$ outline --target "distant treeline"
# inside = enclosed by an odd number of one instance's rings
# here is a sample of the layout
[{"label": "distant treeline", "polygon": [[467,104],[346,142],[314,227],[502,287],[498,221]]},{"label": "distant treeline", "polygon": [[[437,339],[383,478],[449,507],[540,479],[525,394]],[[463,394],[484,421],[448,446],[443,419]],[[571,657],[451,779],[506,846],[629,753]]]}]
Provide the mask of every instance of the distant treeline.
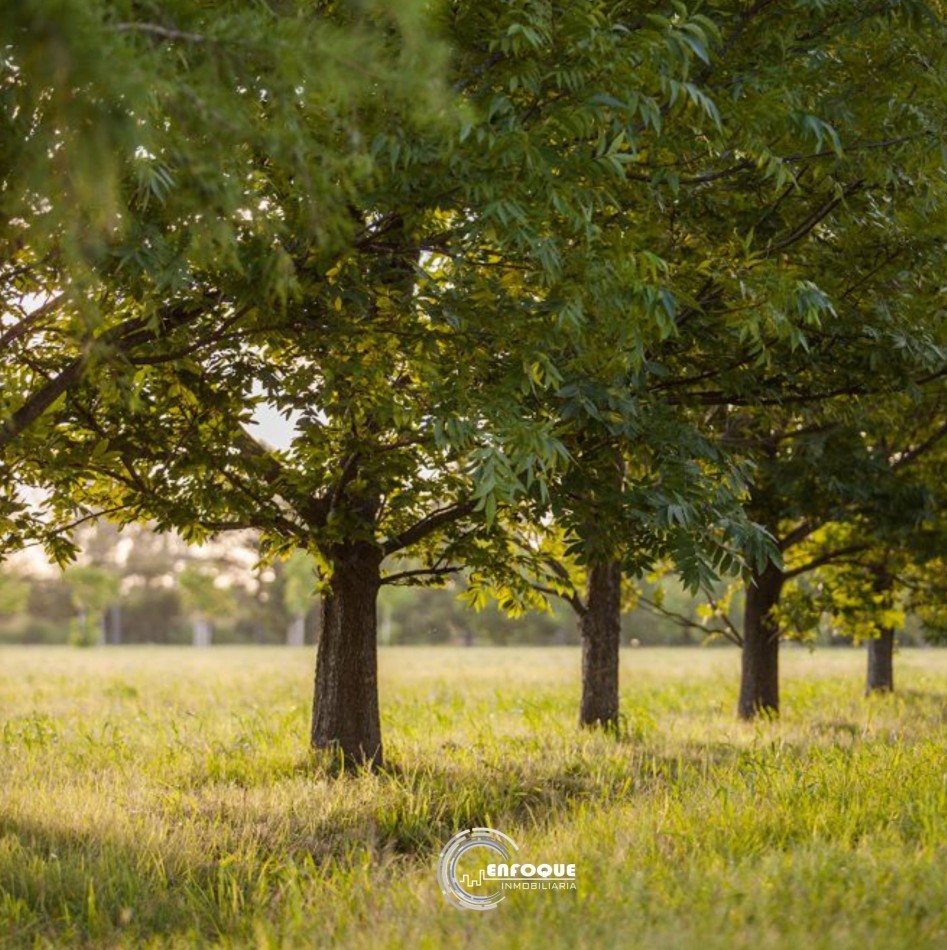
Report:
[{"label": "distant treeline", "polygon": [[[384,645],[576,645],[581,641],[574,612],[564,603],[554,604],[551,613],[529,613],[514,620],[492,605],[477,613],[459,600],[457,588],[421,588],[385,587],[380,598],[379,642]],[[123,584],[95,622],[97,635],[86,639],[107,644],[189,644],[194,642],[193,612],[188,595],[178,583],[145,582],[138,578],[136,582]],[[217,616],[208,616],[211,644],[284,644],[295,619],[285,596],[288,577],[283,564],[261,578],[238,577],[221,594]],[[35,644],[64,644],[84,641],[79,626],[81,606],[68,574],[17,577],[20,592],[14,605],[8,592],[5,604],[0,603],[0,643]],[[638,606],[623,613],[622,642],[627,645],[697,646],[706,643],[699,616],[700,602],[673,583],[664,585],[664,615]],[[303,615],[304,643],[315,644],[319,636],[320,610],[318,597],[312,596]],[[910,617],[900,637],[904,644],[922,643],[921,626]],[[847,645],[852,640],[823,631],[816,641],[823,645]],[[3,585],[9,593],[10,574]]]}]

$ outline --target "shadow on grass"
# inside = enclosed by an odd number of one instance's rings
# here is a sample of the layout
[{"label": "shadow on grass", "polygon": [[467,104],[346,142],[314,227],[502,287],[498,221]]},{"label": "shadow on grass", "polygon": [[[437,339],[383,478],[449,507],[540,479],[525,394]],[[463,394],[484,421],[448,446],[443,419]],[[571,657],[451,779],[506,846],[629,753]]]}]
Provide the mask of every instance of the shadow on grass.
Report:
[{"label": "shadow on grass", "polygon": [[[97,831],[68,830],[4,816],[0,822],[0,946],[86,945],[91,941],[120,941],[122,945],[134,945],[148,937],[178,935],[210,941],[218,930],[209,914],[196,911],[188,894],[195,885],[213,894],[213,881],[201,870],[182,866],[172,857],[148,852],[147,846]],[[188,893],[175,889],[181,884]]]},{"label": "shadow on grass", "polygon": [[708,769],[733,757],[733,749],[723,746],[691,756],[664,757],[643,752],[627,757],[572,756],[555,762],[533,751],[520,762],[507,748],[491,762],[475,759],[411,762],[392,759],[384,772],[329,778],[305,762],[294,777],[252,789],[225,783],[178,790],[172,795],[155,786],[137,798],[134,818],[119,794],[102,803],[111,827],[69,828],[68,807],[48,821],[0,816],[0,929],[15,946],[50,940],[54,944],[101,942],[133,946],[158,936],[202,943],[227,937],[252,942],[260,919],[279,920],[286,900],[306,900],[363,867],[379,874],[406,861],[433,868],[435,854],[458,829],[486,825],[506,831],[563,824],[582,805],[602,806],[636,798],[661,787],[700,781]]}]

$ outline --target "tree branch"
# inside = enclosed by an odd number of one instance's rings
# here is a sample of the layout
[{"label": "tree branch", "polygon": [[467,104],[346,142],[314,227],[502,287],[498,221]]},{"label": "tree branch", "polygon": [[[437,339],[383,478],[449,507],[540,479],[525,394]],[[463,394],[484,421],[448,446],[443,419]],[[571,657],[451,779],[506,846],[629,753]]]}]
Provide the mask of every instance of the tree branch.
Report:
[{"label": "tree branch", "polygon": [[708,628],[697,621],[658,605],[657,603],[640,595],[638,601],[655,614],[664,616],[674,621],[680,626],[699,630],[705,634],[719,634],[742,647],[743,643],[742,637],[732,624],[729,625],[730,629],[724,628],[714,629]]},{"label": "tree branch", "polygon": [[588,611],[587,605],[582,600],[580,596],[574,591],[569,594],[564,594],[559,591],[541,584],[527,581],[530,587],[535,590],[548,596],[557,597],[566,601],[580,618],[586,615]]},{"label": "tree branch", "polygon": [[912,463],[919,457],[931,449],[942,439],[947,435],[947,422],[926,440],[914,448],[906,452],[891,465],[892,470],[897,470]]},{"label": "tree branch", "polygon": [[401,580],[424,576],[442,576],[457,573],[463,569],[463,565],[449,565],[444,567],[438,568],[434,567],[409,570],[387,575],[382,577],[380,583],[383,585],[395,585]]},{"label": "tree branch", "polygon": [[839,205],[846,198],[861,188],[864,182],[860,180],[845,189],[840,197],[834,197],[818,208],[799,224],[787,235],[780,240],[767,246],[766,250],[770,253],[785,249],[807,235]]},{"label": "tree branch", "polygon": [[193,306],[172,311],[163,318],[158,333],[150,328],[143,317],[131,318],[90,340],[82,355],[71,360],[59,374],[51,378],[4,422],[0,423],[0,449],[4,448],[39,419],[46,410],[63,394],[78,383],[97,345],[112,346],[122,351],[130,349],[142,343],[160,339],[162,332],[169,333],[197,319],[206,313],[206,302],[195,301]]},{"label": "tree branch", "polygon": [[818,529],[823,522],[816,522],[804,521],[794,529],[787,534],[784,538],[778,541],[779,550],[782,552],[802,542]]},{"label": "tree branch", "polygon": [[432,512],[410,527],[395,537],[388,540],[382,547],[383,554],[387,556],[395,553],[423,539],[440,528],[445,526],[473,512],[476,507],[476,501],[471,498]]},{"label": "tree branch", "polygon": [[146,22],[122,22],[115,25],[114,30],[121,33],[134,32],[148,34],[160,37],[165,39],[178,40],[195,43],[203,43],[208,42],[208,38],[204,35],[177,30]]},{"label": "tree branch", "polygon": [[6,331],[0,339],[0,352],[24,335],[41,320],[62,301],[64,294],[60,293],[52,297],[39,307],[20,320]]},{"label": "tree branch", "polygon": [[784,571],[784,578],[788,580],[835,561],[848,555],[858,553],[869,548],[868,544],[860,543],[831,551],[817,557],[796,568]]}]

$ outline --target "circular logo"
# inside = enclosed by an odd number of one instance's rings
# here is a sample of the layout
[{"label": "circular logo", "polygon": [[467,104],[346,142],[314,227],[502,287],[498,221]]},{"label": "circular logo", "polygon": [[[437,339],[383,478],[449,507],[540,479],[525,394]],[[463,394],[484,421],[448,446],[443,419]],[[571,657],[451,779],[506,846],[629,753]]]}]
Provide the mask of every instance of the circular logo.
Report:
[{"label": "circular logo", "polygon": [[457,908],[486,911],[494,909],[504,898],[498,889],[490,891],[493,882],[485,878],[484,859],[490,859],[494,862],[509,863],[513,851],[518,850],[517,846],[506,834],[487,828],[471,828],[463,831],[452,837],[439,854],[437,869],[437,880],[445,897]]}]

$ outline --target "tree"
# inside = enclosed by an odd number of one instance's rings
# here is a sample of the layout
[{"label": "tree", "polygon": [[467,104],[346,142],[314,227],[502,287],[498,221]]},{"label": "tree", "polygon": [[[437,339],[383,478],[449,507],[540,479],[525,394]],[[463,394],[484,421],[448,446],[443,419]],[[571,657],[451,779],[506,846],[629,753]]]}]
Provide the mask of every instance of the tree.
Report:
[{"label": "tree", "polygon": [[[798,633],[811,629],[823,612],[861,618],[858,639],[879,636],[879,654],[890,645],[894,605],[890,572],[896,567],[885,552],[908,545],[931,511],[931,491],[919,467],[947,434],[937,417],[918,419],[915,405],[901,398],[886,406],[842,407],[849,419],[833,421],[823,404],[818,425],[810,412],[807,426],[800,422],[752,437],[744,425],[740,438],[752,441],[760,454],[750,510],[775,534],[783,563],[772,562],[747,585],[742,641],[743,656],[739,716],[749,719],[761,712],[779,712],[778,644],[787,622]],[[840,569],[849,580],[848,591],[833,603],[823,599],[817,608],[798,582],[816,569]],[[833,599],[829,592],[830,584],[821,590],[825,598]],[[864,626],[866,616],[881,613]],[[860,565],[854,574],[849,571],[853,563]],[[889,659],[879,656],[885,669]],[[790,604],[780,607],[787,594]]]},{"label": "tree", "polygon": [[[57,304],[28,361],[17,363],[4,460],[18,479],[46,491],[45,539],[62,557],[61,526],[95,511],[183,529],[193,541],[218,530],[258,527],[272,556],[300,546],[319,558],[325,585],[312,734],[315,747],[336,747],[349,762],[382,761],[375,664],[377,591],[383,583],[469,570],[509,574],[512,596],[529,602],[528,584],[512,569],[509,524],[529,520],[519,503],[533,491],[541,497],[572,464],[566,410],[585,401],[584,415],[618,412],[618,428],[636,429],[641,408],[664,402],[716,437],[712,408],[794,400],[829,387],[863,387],[865,362],[839,381],[831,358],[833,299],[813,280],[838,274],[855,235],[887,235],[937,210],[940,192],[923,193],[944,116],[940,36],[912,3],[881,12],[815,7],[791,23],[769,5],[716,4],[707,16],[677,4],[672,15],[627,4],[497,4],[453,4],[442,25],[452,51],[448,78],[463,108],[429,117],[398,96],[359,99],[373,173],[338,187],[330,241],[311,213],[304,169],[259,132],[274,128],[269,107],[227,174],[241,197],[228,221],[237,235],[235,255],[211,257],[180,241],[190,221],[175,202],[135,204],[138,234],[169,254],[148,255],[132,270],[104,267],[94,274],[109,324],[95,344],[67,332],[75,303]],[[323,101],[266,76],[250,85],[310,143],[325,140]],[[298,435],[288,452],[272,451],[252,440],[245,426],[261,399],[298,419]],[[863,77],[884,65],[892,94],[881,104]],[[674,499],[663,505],[681,545],[688,543],[689,527]],[[893,318],[873,351],[880,354],[918,307]],[[9,516],[14,543],[37,524],[24,514]],[[423,566],[389,573],[384,559],[408,554]],[[859,291],[883,269],[873,262],[857,268]],[[858,298],[841,330],[856,326],[869,308]],[[611,397],[627,389],[654,401]],[[817,337],[825,358],[808,362]],[[888,198],[912,196],[889,214]],[[95,354],[95,385],[90,385],[88,352]],[[678,423],[656,437],[675,439]]]},{"label": "tree", "polygon": [[316,579],[315,566],[311,558],[300,551],[295,551],[283,565],[283,598],[284,604],[292,620],[287,630],[286,643],[291,646],[302,646],[305,641],[305,624],[306,616],[312,605]]},{"label": "tree", "polygon": [[937,561],[945,547],[943,515],[943,490],[944,438],[932,438],[909,454],[897,451],[895,464],[900,466],[902,483],[875,501],[866,514],[856,515],[844,523],[830,523],[812,533],[794,554],[793,561],[803,568],[789,585],[777,612],[780,625],[792,636],[809,637],[824,619],[832,632],[867,646],[866,694],[894,691],[893,655],[896,632],[904,627],[907,611],[916,612],[936,636],[937,607],[944,601]]},{"label": "tree", "polygon": [[[673,408],[626,391],[623,397],[634,407],[615,415],[610,428],[601,417],[581,419],[567,445],[575,462],[559,478],[546,505],[532,516],[522,544],[531,547],[532,559],[521,561],[531,584],[544,594],[562,596],[577,615],[582,641],[582,687],[579,724],[615,730],[619,724],[619,647],[622,609],[639,598],[633,583],[623,595],[623,576],[634,582],[659,567],[675,569],[688,590],[709,589],[722,575],[764,564],[773,554],[767,535],[746,518],[742,505],[745,494],[743,475],[720,450],[700,435]],[[624,427],[628,418],[637,420],[629,430]]]},{"label": "tree", "polygon": [[[300,202],[298,176],[278,165],[254,185],[254,202],[266,202],[267,219],[281,222],[286,279],[259,284],[188,258],[188,282],[172,295],[144,293],[122,276],[114,278],[131,313],[159,305],[161,333],[138,336],[132,353],[123,335],[116,359],[98,368],[95,387],[70,379],[68,399],[48,415],[51,437],[35,459],[18,444],[20,478],[40,484],[61,507],[50,514],[67,522],[80,505],[128,519],[152,515],[162,527],[181,526],[196,540],[202,532],[255,525],[266,533],[272,554],[300,544],[320,556],[327,581],[313,723],[313,744],[338,746],[349,760],[381,760],[375,668],[375,604],[384,556],[413,552],[435,576],[453,569],[452,559],[507,551],[496,508],[566,461],[541,400],[523,400],[543,384],[543,353],[551,318],[570,333],[581,333],[583,300],[619,292],[623,274],[608,267],[625,253],[603,245],[587,221],[602,174],[596,155],[575,157],[567,139],[545,153],[538,147],[557,124],[560,136],[602,64],[577,49],[586,85],[560,101],[558,78],[542,92],[542,122],[523,136],[530,105],[504,104],[491,73],[496,24],[462,9],[458,15],[456,82],[478,112],[474,130],[452,138],[418,125],[395,101],[375,104],[379,133],[372,144],[381,170],[387,161],[392,171],[347,196],[352,226],[344,249],[325,248]],[[258,397],[300,417],[300,435],[289,454],[273,453],[251,440],[244,427],[248,409]],[[518,53],[536,46],[551,64],[572,37],[592,26],[600,44],[620,52],[621,34],[584,9],[565,35],[523,45],[511,29],[498,42],[515,67]],[[619,55],[609,62],[608,83],[625,84],[632,67]],[[525,148],[534,170],[517,182],[507,171],[522,164]],[[601,101],[589,119],[611,124],[608,102]],[[647,35],[643,44],[665,48],[665,37]],[[596,127],[583,119],[582,135],[596,137]],[[260,274],[260,264],[248,258],[244,269]],[[158,214],[158,233],[169,226]]]},{"label": "tree", "polygon": [[78,645],[103,645],[107,642],[106,621],[106,611],[119,595],[120,579],[112,570],[90,564],[71,566],[64,574],[64,579],[71,592],[76,612],[76,641]]},{"label": "tree", "polygon": [[[754,436],[763,456],[775,442],[846,412],[829,404],[835,399],[938,383],[944,373],[944,350],[936,335],[936,302],[942,266],[943,169],[936,130],[944,119],[942,10],[912,4],[868,12],[850,5],[828,11],[815,4],[795,20],[763,3],[749,9],[717,3],[708,17],[693,16],[680,4],[671,18],[643,13],[660,44],[689,46],[698,58],[658,55],[657,42],[638,62],[637,90],[652,81],[662,94],[613,98],[616,122],[599,140],[600,154],[620,167],[625,187],[614,182],[598,196],[610,215],[610,240],[648,248],[626,272],[627,285],[640,291],[627,304],[655,319],[591,352],[593,380],[649,394],[648,408],[661,401],[691,409],[696,425],[739,457],[747,436],[729,422],[749,416],[738,407],[761,407]],[[742,716],[778,706],[777,639],[772,614],[784,581],[777,557],[767,565],[754,565],[746,599]],[[600,640],[611,664],[590,661],[590,669],[609,672],[589,695],[599,697],[606,718],[617,710],[615,642],[618,600],[613,568],[606,559],[589,575],[601,583],[600,603],[612,619],[599,624],[599,609],[587,614],[588,644]],[[863,77],[884,62],[887,98],[881,103]],[[780,527],[751,499],[748,513],[778,536]],[[627,362],[610,380],[600,378],[602,358]],[[616,118],[637,113],[633,130]]]},{"label": "tree", "polygon": [[[785,554],[808,529],[804,511],[847,504],[833,478],[848,480],[867,451],[858,447],[858,425],[842,425],[861,399],[892,392],[918,393],[942,386],[945,362],[938,298],[942,269],[943,166],[934,131],[943,120],[943,10],[905,4],[881,11],[811,5],[805,17],[790,17],[759,4],[722,28],[725,55],[712,60],[708,87],[732,92],[712,99],[730,139],[715,151],[673,149],[659,167],[649,156],[642,161],[652,186],[665,185],[673,217],[653,248],[670,266],[669,281],[676,300],[692,300],[675,319],[680,332],[651,359],[660,376],[651,387],[704,414],[704,431],[758,467],[748,513],[778,537]],[[778,707],[778,645],[772,613],[785,581],[779,560],[757,574],[747,589],[740,712],[745,718]],[[832,438],[831,471],[820,481],[816,456],[804,489],[786,506],[779,473],[795,473],[791,460],[798,445],[822,446]],[[881,101],[864,77],[884,64],[885,96]]]},{"label": "tree", "polygon": [[177,576],[177,583],[182,593],[182,598],[186,612],[190,617],[192,628],[192,641],[194,647],[210,647],[212,640],[214,622],[228,615],[232,609],[232,600],[228,589],[217,584],[217,579],[212,568],[192,562],[186,565]]}]

